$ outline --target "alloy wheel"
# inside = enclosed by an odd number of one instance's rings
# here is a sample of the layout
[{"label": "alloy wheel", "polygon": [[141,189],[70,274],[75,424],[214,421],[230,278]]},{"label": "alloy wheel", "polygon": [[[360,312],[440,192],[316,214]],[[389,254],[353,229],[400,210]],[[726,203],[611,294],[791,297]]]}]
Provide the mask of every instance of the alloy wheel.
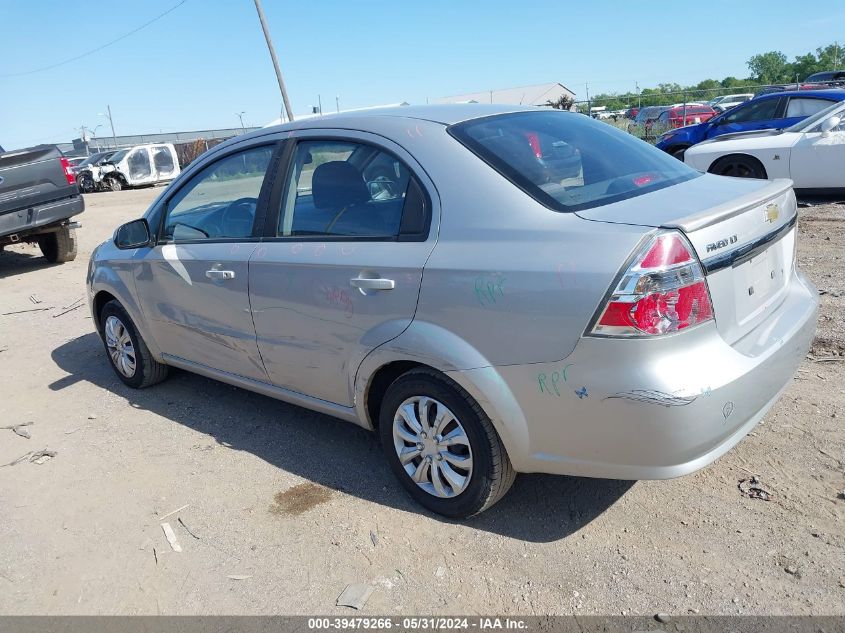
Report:
[{"label": "alloy wheel", "polygon": [[125,378],[132,378],[136,370],[136,354],[132,340],[126,327],[118,317],[111,315],[106,319],[104,331],[108,352],[115,367]]},{"label": "alloy wheel", "polygon": [[393,422],[393,434],[394,448],[404,470],[418,486],[433,496],[441,498],[453,498],[465,490],[471,479],[473,468],[472,452],[466,431],[458,419],[444,404],[433,398],[425,396],[414,396],[404,401],[395,412]]}]

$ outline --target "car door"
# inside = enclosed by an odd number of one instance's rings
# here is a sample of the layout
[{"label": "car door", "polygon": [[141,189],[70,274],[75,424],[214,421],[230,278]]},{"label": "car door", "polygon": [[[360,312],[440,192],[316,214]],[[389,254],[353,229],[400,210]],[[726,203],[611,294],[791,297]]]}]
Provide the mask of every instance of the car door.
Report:
[{"label": "car door", "polygon": [[713,138],[727,133],[766,129],[782,127],[781,119],[785,102],[785,97],[755,99],[742,104],[726,112],[722,116],[712,118],[705,134],[705,138]]},{"label": "car door", "polygon": [[248,295],[248,262],[260,239],[256,230],[256,218],[266,205],[266,173],[277,146],[265,144],[230,150],[197,169],[160,203],[156,246],[142,255],[136,267],[136,287],[145,316],[157,345],[168,356],[265,382],[267,378],[257,348]]},{"label": "car door", "polygon": [[790,175],[797,189],[845,189],[845,124],[841,123],[825,136],[816,125],[811,131],[805,132],[793,147],[790,156]]},{"label": "car door", "polygon": [[433,186],[408,152],[385,138],[365,133],[339,130],[295,133],[268,209],[265,239],[250,261],[250,296],[258,344],[269,378],[277,386],[343,406],[353,405],[352,383],[358,366],[369,351],[404,332],[414,317],[424,265],[435,243],[439,207]]}]

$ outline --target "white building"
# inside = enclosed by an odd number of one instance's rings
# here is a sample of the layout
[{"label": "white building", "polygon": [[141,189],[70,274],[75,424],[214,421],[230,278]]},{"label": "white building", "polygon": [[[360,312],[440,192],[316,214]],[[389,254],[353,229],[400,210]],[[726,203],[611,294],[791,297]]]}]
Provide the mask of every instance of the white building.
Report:
[{"label": "white building", "polygon": [[541,84],[464,94],[436,99],[432,103],[485,103],[515,105],[530,105],[541,106],[546,105],[549,101],[554,102],[564,95],[574,99],[575,93],[560,83],[546,83]]}]

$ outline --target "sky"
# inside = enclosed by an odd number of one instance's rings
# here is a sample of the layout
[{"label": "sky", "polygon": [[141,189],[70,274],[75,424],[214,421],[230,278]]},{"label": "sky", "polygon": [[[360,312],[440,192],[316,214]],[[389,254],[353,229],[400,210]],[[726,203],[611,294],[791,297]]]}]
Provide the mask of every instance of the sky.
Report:
[{"label": "sky", "polygon": [[[337,95],[341,109],[408,101],[414,104],[449,95],[557,81],[585,99],[587,83],[591,94],[653,86],[660,82],[695,83],[705,78],[747,77],[746,60],[756,53],[780,49],[790,58],[844,38],[845,6],[840,0],[816,0],[812,2],[715,0],[677,3],[532,1],[390,0],[262,0],[295,115],[308,113],[321,96],[324,112],[333,111]],[[281,98],[253,0],[188,0],[154,23],[116,43],[73,62],[38,71],[93,50],[133,30],[178,4],[181,0],[70,2],[63,0],[0,0],[0,144],[8,150],[40,143],[69,142],[84,124],[99,136],[110,135],[109,122],[102,114],[110,104],[117,135],[237,127],[241,111],[246,125],[262,125],[280,116]]]}]

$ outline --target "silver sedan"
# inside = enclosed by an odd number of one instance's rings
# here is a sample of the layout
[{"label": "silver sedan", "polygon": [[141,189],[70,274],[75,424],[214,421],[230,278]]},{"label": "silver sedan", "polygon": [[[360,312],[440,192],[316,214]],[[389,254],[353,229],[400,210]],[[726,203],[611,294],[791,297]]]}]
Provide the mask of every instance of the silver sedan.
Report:
[{"label": "silver sedan", "polygon": [[92,254],[87,280],[91,313],[117,376],[132,388],[148,387],[166,378],[169,366],[180,368],[351,421],[379,433],[390,465],[404,488],[427,509],[452,517],[468,517],[491,506],[506,493],[518,471],[610,478],[656,479],[680,476],[708,465],[742,439],[774,404],[806,352],[815,331],[818,293],[795,266],[797,206],[790,182],[735,179],[700,173],[625,133],[576,113],[517,107],[463,105],[396,108],[308,119],[239,136],[199,157],[159,197],[141,219],[125,224]]}]

